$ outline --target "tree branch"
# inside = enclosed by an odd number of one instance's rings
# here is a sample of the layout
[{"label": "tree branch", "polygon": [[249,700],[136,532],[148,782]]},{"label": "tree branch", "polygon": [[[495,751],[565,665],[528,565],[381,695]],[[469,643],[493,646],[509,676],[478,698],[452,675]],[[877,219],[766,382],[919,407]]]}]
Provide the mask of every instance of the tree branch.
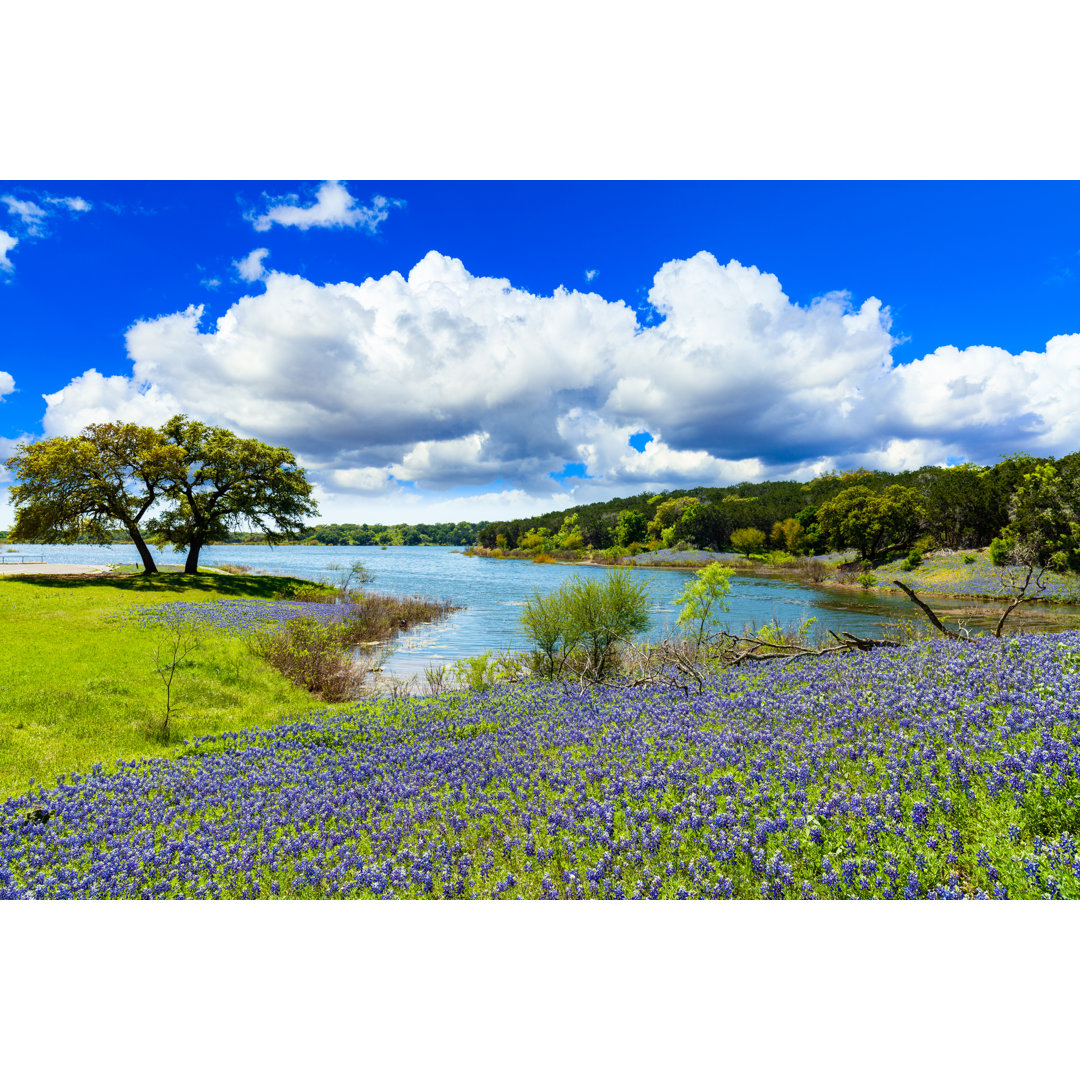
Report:
[{"label": "tree branch", "polygon": [[966,640],[964,636],[945,627],[933,611],[921,600],[917,596],[912,589],[897,579],[893,579],[893,583],[906,593],[911,601],[922,610],[934,627],[945,636],[959,640]]}]

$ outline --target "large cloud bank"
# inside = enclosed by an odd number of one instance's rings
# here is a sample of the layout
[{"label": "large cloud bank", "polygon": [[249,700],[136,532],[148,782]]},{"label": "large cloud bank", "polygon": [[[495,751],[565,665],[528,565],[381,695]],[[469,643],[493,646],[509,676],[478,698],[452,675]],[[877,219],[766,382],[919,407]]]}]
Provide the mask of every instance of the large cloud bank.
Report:
[{"label": "large cloud bank", "polygon": [[[106,378],[91,369],[46,399],[45,434],[70,433],[95,420],[121,418],[156,423],[179,411],[295,449],[327,494],[406,497],[501,482],[515,491],[516,505],[564,499],[566,489],[550,477],[571,462],[585,461],[589,478],[575,481],[577,500],[654,487],[813,475],[831,467],[906,468],[953,458],[988,460],[1017,449],[1059,454],[1080,448],[1069,402],[1080,400],[1080,334],[1053,338],[1043,352],[1012,355],[997,347],[941,348],[910,365],[893,367],[889,312],[873,297],[856,309],[845,294],[829,294],[804,307],[789,300],[776,277],[733,261],[723,265],[707,252],[663,265],[648,296],[661,319],[642,327],[631,307],[592,294],[560,289],[550,296],[535,296],[502,279],[475,277],[457,260],[432,251],[407,274],[321,286],[297,276],[270,272],[262,294],[241,299],[215,325],[204,327],[201,307],[136,323],[126,335],[133,374]],[[654,436],[641,453],[628,443],[639,430]]]}]

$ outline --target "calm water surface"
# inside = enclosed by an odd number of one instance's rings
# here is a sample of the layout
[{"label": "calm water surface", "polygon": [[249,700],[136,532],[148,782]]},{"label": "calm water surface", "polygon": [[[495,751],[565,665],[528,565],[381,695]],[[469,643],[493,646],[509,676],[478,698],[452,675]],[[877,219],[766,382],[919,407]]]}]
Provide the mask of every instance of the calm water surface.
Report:
[{"label": "calm water surface", "polygon": [[[386,674],[405,678],[422,674],[426,667],[485,652],[523,649],[528,645],[517,627],[523,600],[535,590],[549,591],[573,574],[604,575],[605,568],[466,557],[458,549],[442,547],[339,547],[232,545],[204,548],[201,566],[231,564],[313,580],[332,579],[357,558],[375,575],[370,589],[396,594],[415,594],[452,601],[463,608],[441,624],[418,628],[397,639],[395,651],[383,666]],[[877,637],[886,625],[901,619],[921,619],[904,597],[813,587],[786,578],[734,575],[724,621],[731,632],[777,620],[782,626],[816,617],[815,628]],[[693,575],[691,571],[635,568],[630,573],[647,586],[653,605],[653,639],[664,635],[673,626],[677,613],[673,602]],[[133,545],[9,545],[26,555],[40,555],[48,561],[79,563],[137,563]],[[1001,605],[981,605],[973,601],[930,600],[934,609],[962,619],[973,631],[992,626]],[[1033,628],[1060,626],[1063,618],[1077,625],[1080,608],[1023,608]],[[157,557],[162,564],[181,560],[182,556],[166,552]]]}]

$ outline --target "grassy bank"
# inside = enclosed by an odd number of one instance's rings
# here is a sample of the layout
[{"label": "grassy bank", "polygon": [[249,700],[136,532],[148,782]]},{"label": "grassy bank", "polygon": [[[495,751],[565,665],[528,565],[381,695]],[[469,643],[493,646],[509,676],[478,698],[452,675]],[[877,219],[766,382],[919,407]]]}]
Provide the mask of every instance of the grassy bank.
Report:
[{"label": "grassy bank", "polygon": [[[906,569],[903,560],[894,560],[874,569],[874,574],[883,586],[895,579],[902,580],[921,595],[957,598],[977,598],[1000,599],[1011,594],[1007,581],[1003,581],[1002,569],[993,565],[986,549],[966,551],[931,552],[913,569]],[[1080,603],[1080,579],[1074,574],[1046,571],[1043,603]]]},{"label": "grassy bank", "polygon": [[938,639],[904,648],[720,673],[695,695],[656,687],[597,687],[544,683],[429,699],[371,703],[273,728],[200,740],[179,757],[125,768],[112,777],[83,776],[0,805],[0,896],[195,897],[885,898],[1080,897],[1080,633],[959,642]]},{"label": "grassy bank", "polygon": [[[312,591],[311,583],[293,578],[219,573],[142,575],[123,573],[101,578],[43,576],[0,579],[0,793],[0,797],[22,793],[33,776],[41,783],[71,771],[84,771],[101,762],[109,770],[120,760],[180,754],[183,739],[274,725],[287,718],[327,712],[327,705],[310,694],[301,672],[281,673],[256,656],[228,620],[199,619],[195,647],[184,655],[173,654],[177,623],[171,614],[195,611],[225,612]],[[385,640],[416,614],[406,601],[376,602],[362,609],[372,624],[358,623],[363,640]],[[172,677],[167,691],[159,670]],[[169,706],[167,740],[163,719]]]}]

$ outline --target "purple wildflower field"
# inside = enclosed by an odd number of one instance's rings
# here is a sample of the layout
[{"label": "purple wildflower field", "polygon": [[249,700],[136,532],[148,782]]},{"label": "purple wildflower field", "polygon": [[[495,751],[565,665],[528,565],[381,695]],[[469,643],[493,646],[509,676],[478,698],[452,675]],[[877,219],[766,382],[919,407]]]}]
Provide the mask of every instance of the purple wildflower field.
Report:
[{"label": "purple wildflower field", "polygon": [[39,787],[0,806],[0,897],[765,898],[1080,898],[1080,632],[1060,634],[918,642],[908,647],[721,672],[699,693],[670,688],[586,687],[544,681],[470,694],[365,703],[354,710],[270,729],[197,739],[177,759],[122,763]]},{"label": "purple wildflower field", "polygon": [[188,621],[233,635],[241,636],[261,627],[281,624],[298,619],[312,619],[324,624],[342,621],[363,610],[363,605],[351,603],[330,603],[306,601],[269,601],[225,598],[212,601],[172,601],[152,606],[142,606],[120,617],[131,619],[142,626],[151,626],[169,622]]}]

